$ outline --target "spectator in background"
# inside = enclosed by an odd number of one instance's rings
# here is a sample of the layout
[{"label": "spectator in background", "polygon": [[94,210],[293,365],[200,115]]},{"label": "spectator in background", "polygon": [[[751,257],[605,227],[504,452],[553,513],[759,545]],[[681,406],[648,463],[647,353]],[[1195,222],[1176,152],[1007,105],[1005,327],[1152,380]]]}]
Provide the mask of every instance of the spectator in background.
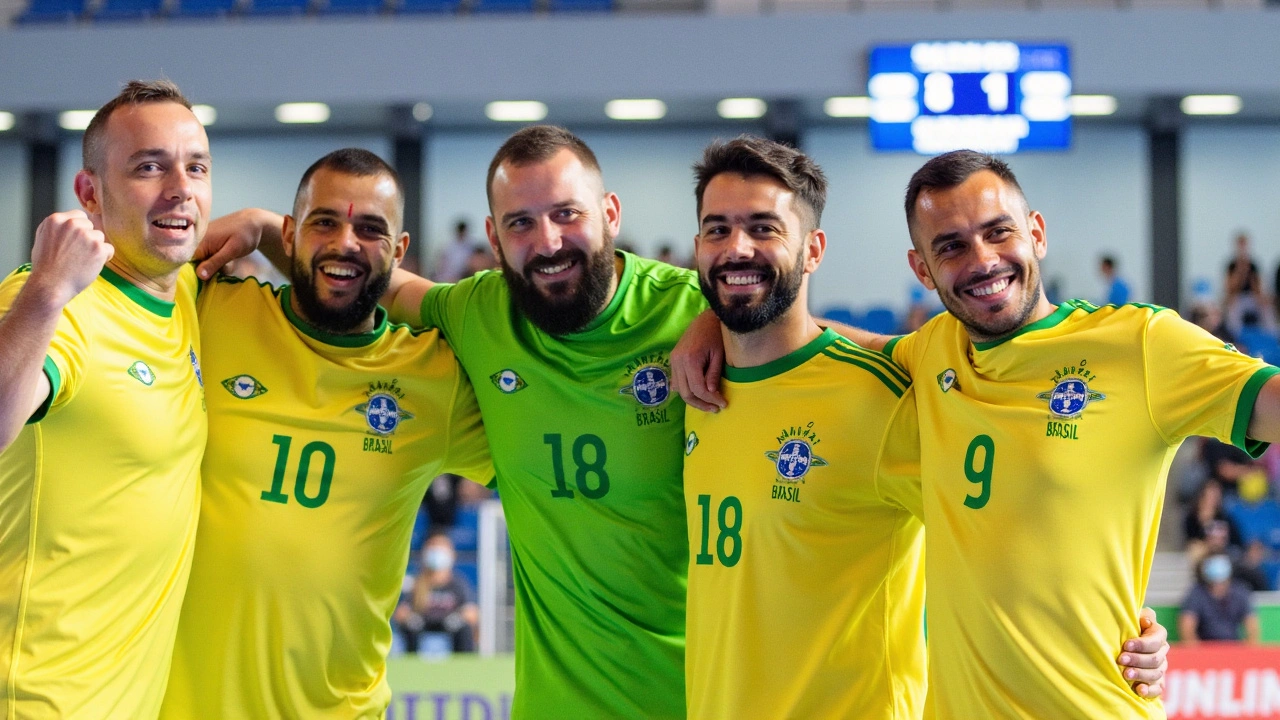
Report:
[{"label": "spectator in background", "polygon": [[1260,624],[1248,589],[1242,584],[1232,580],[1231,560],[1225,555],[1220,554],[1207,557],[1200,565],[1201,580],[1191,590],[1182,605],[1178,620],[1180,639],[1185,644],[1196,644],[1201,641],[1233,641],[1241,639],[1241,630],[1244,630],[1244,639],[1251,644],[1259,644],[1261,637]]},{"label": "spectator in background", "polygon": [[1227,267],[1223,308],[1224,325],[1232,337],[1239,339],[1243,331],[1259,331],[1274,335],[1276,331],[1275,314],[1270,302],[1263,291],[1257,266],[1250,256],[1248,234],[1241,233],[1236,236],[1236,252]]},{"label": "spectator in background", "polygon": [[1100,258],[1099,271],[1103,279],[1106,290],[1104,304],[1121,305],[1128,303],[1130,299],[1130,289],[1126,281],[1117,274],[1117,265],[1113,256],[1107,255]]},{"label": "spectator in background", "polygon": [[1220,483],[1224,495],[1229,498],[1237,496],[1239,480],[1249,472],[1257,470],[1259,466],[1243,451],[1235,447],[1211,438],[1204,438],[1201,447],[1201,458],[1210,478]]},{"label": "spectator in background", "polygon": [[488,247],[477,245],[471,249],[464,271],[463,277],[469,277],[477,273],[485,270],[494,269],[498,267],[497,261]]},{"label": "spectator in background", "polygon": [[465,579],[453,571],[456,554],[453,543],[447,534],[438,531],[429,537],[422,551],[422,565],[409,594],[396,609],[394,617],[404,642],[406,652],[417,653],[423,635],[427,633],[442,633],[450,636],[452,652],[475,652],[479,614],[473,590]]},{"label": "spectator in background", "polygon": [[665,243],[660,245],[655,259],[662,262],[679,267],[682,265],[675,258],[673,249],[670,244]]},{"label": "spectator in background", "polygon": [[1226,553],[1232,549],[1243,550],[1244,543],[1238,528],[1224,510],[1221,485],[1214,479],[1204,484],[1185,516],[1184,525],[1187,553],[1194,566],[1208,556]]},{"label": "spectator in background", "polygon": [[1196,302],[1186,314],[1187,319],[1219,338],[1226,343],[1235,343],[1235,338],[1227,330],[1223,321],[1223,315],[1221,307],[1215,303],[1203,302]]},{"label": "spectator in background", "polygon": [[483,245],[469,236],[469,226],[466,220],[460,219],[455,226],[455,235],[453,241],[441,250],[434,266],[435,274],[432,279],[438,282],[452,283],[472,274],[468,269],[474,250]]}]

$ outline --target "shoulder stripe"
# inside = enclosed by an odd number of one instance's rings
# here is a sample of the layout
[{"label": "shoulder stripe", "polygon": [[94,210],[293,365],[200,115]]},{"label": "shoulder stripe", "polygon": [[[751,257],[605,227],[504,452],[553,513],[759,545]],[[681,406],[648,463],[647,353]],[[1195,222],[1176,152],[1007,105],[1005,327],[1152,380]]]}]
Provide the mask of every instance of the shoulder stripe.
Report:
[{"label": "shoulder stripe", "polygon": [[901,398],[905,391],[905,387],[895,382],[885,375],[881,368],[864,360],[832,352],[830,347],[822,350],[822,354],[835,360],[862,368],[874,376],[893,392],[895,396]]},{"label": "shoulder stripe", "polygon": [[853,357],[857,357],[880,366],[897,380],[905,387],[911,385],[911,380],[907,373],[888,356],[883,353],[861,347],[846,341],[838,340],[829,348]]}]

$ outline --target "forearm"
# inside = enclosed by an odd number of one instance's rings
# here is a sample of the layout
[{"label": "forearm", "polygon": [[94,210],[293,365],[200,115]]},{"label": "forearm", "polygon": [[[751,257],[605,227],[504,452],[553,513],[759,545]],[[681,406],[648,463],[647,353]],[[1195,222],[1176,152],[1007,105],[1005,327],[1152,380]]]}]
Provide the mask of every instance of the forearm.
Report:
[{"label": "forearm", "polygon": [[16,437],[26,422],[45,400],[50,390],[50,385],[42,370],[44,359],[55,333],[62,308],[61,302],[39,286],[29,282],[18,294],[11,309],[0,320],[0,452],[8,447]]},{"label": "forearm", "polygon": [[1257,615],[1249,615],[1244,619],[1245,639],[1249,644],[1261,644],[1261,629],[1259,620]]},{"label": "forearm", "polygon": [[285,252],[282,238],[283,216],[266,210],[260,210],[260,219],[261,235],[258,249],[274,267],[289,278],[290,260]]},{"label": "forearm", "polygon": [[879,334],[830,320],[818,318],[816,323],[825,328],[830,328],[840,335],[852,341],[859,346],[870,349],[880,351],[893,336]]},{"label": "forearm", "polygon": [[427,292],[436,283],[397,267],[392,274],[392,278],[387,290],[380,299],[380,303],[387,311],[389,320],[394,323],[408,324],[415,327],[421,325],[422,309],[423,300]]}]

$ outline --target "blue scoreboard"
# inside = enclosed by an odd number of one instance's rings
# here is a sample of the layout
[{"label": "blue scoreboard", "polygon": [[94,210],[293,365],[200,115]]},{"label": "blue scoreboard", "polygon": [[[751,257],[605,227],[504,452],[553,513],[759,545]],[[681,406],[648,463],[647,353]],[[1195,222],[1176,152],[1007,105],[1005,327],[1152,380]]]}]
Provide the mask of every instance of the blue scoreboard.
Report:
[{"label": "blue scoreboard", "polygon": [[965,148],[994,153],[1010,153],[1027,149],[1068,149],[1071,136],[1069,49],[1064,45],[1022,45],[1006,41],[951,41],[875,47],[870,52],[868,89],[871,105],[869,128],[875,150],[910,150],[929,155]]}]

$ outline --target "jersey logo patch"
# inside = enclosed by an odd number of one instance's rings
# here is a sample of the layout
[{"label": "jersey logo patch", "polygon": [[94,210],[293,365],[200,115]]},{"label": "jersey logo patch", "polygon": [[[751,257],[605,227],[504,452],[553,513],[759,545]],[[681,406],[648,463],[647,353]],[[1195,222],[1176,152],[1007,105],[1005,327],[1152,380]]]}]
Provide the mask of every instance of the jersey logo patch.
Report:
[{"label": "jersey logo patch", "polygon": [[196,376],[199,386],[203,389],[204,386],[201,368],[194,349],[189,347],[189,358]]},{"label": "jersey logo patch", "polygon": [[689,457],[699,442],[699,438],[697,437],[696,432],[691,431],[686,439],[685,448],[685,455]]},{"label": "jersey logo patch", "polygon": [[505,394],[513,394],[527,387],[527,383],[513,370],[509,369],[504,369],[490,376],[490,379],[497,388]]},{"label": "jersey logo patch", "polygon": [[632,395],[644,407],[656,407],[666,402],[670,394],[670,385],[668,375],[665,369],[657,365],[648,365],[638,368],[632,377],[631,383],[618,390],[622,394]]},{"label": "jersey logo patch", "polygon": [[1073,419],[1079,417],[1090,403],[1105,400],[1106,396],[1102,393],[1090,390],[1085,379],[1077,376],[1069,376],[1060,379],[1051,391],[1039,393],[1036,398],[1048,402],[1050,412],[1056,417],[1063,419]]},{"label": "jersey logo patch", "polygon": [[138,360],[133,363],[127,370],[128,374],[140,382],[147,386],[153,385],[155,378],[153,371],[145,362]]},{"label": "jersey logo patch", "polygon": [[269,390],[255,378],[249,375],[241,375],[221,381],[221,385],[236,398],[247,400],[265,394]]},{"label": "jersey logo patch", "polygon": [[777,439],[780,444],[780,449],[767,451],[764,456],[774,463],[778,481],[789,483],[803,482],[805,477],[812,468],[828,466],[828,462],[816,454],[813,448],[821,441],[813,431],[813,422],[804,427],[791,427],[781,432]]},{"label": "jersey logo patch", "polygon": [[937,376],[937,381],[944,394],[954,387],[958,390],[957,375],[954,369],[948,368]]},{"label": "jersey logo patch", "polygon": [[404,393],[395,380],[389,382],[377,381],[371,383],[366,394],[368,401],[353,407],[354,411],[363,415],[371,432],[379,436],[388,436],[394,433],[402,421],[414,419],[414,415],[400,406],[404,399]]}]

